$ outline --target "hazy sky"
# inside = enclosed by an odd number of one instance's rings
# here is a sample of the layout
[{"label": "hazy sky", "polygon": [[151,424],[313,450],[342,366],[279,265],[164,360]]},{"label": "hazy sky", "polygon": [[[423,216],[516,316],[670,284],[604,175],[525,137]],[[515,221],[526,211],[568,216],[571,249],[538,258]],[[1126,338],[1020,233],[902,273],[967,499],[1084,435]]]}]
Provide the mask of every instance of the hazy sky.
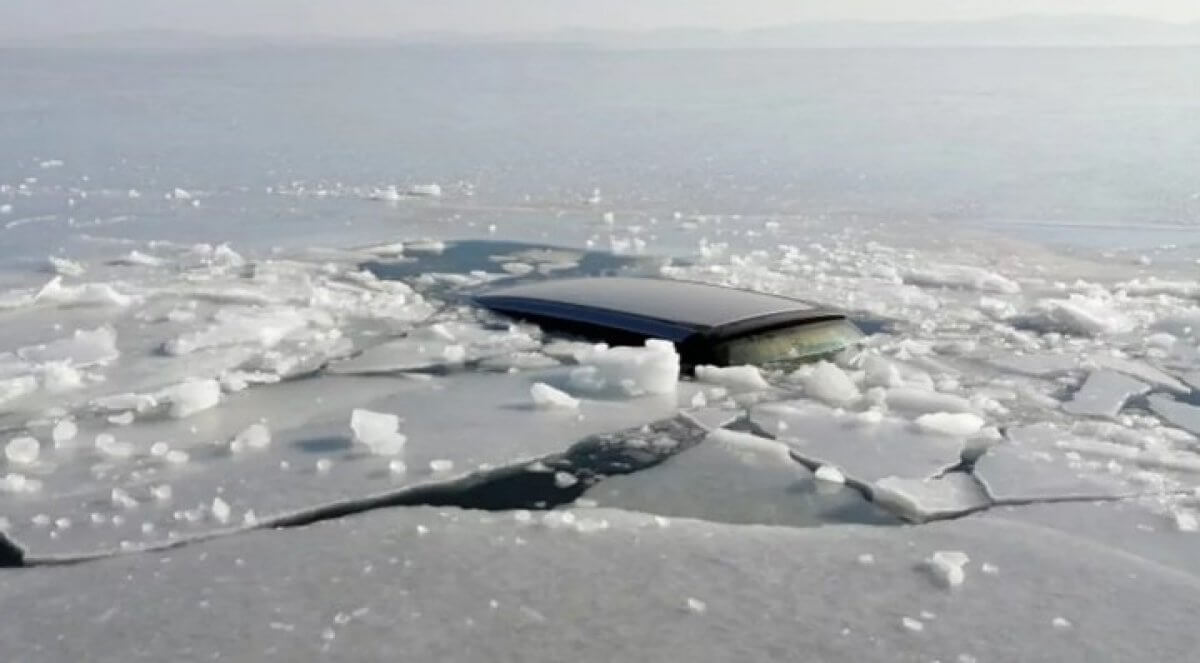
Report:
[{"label": "hazy sky", "polygon": [[481,32],[548,29],[565,26],[608,28],[637,28],[661,26],[721,26],[735,28],[818,19],[917,20],[970,19],[1025,13],[1109,13],[1179,21],[1200,20],[1200,0],[55,0],[0,0],[0,36],[15,37],[112,30],[175,28],[219,33],[384,35],[419,30],[455,30]]}]

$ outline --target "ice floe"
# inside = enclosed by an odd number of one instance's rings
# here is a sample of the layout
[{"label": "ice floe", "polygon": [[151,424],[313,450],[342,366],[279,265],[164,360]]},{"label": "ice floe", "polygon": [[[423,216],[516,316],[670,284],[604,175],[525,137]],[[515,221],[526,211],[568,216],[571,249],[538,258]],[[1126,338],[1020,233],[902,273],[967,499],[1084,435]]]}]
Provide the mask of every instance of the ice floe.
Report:
[{"label": "ice floe", "polygon": [[1115,417],[1130,398],[1148,393],[1150,387],[1146,384],[1123,374],[1108,370],[1099,370],[1091,373],[1084,384],[1071,400],[1062,406],[1064,411],[1080,416]]}]

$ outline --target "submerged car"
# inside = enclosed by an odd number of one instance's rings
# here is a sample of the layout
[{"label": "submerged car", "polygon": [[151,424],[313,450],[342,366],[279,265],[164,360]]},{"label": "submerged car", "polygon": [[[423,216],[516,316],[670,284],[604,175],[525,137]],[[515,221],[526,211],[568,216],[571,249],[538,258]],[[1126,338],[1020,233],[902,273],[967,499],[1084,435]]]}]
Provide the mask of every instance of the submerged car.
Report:
[{"label": "submerged car", "polygon": [[786,297],[695,282],[650,278],[620,277],[553,279],[492,290],[474,297],[477,304],[499,314],[537,324],[547,331],[565,333],[616,345],[638,345],[649,339],[664,339],[674,342],[685,366],[711,365],[724,366],[749,364],[762,365],[808,361],[832,355],[858,342],[865,334],[842,312]]}]

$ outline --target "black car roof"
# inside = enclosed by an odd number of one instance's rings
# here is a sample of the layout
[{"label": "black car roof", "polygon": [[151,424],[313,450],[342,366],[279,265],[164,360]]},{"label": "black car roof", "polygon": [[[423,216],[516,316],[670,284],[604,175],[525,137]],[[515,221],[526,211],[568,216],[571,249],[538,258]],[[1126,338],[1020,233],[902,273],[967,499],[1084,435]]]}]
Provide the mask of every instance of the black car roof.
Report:
[{"label": "black car roof", "polygon": [[494,311],[515,316],[621,330],[626,332],[681,342],[699,334],[715,340],[811,321],[845,318],[842,312],[819,308],[797,299],[700,283],[665,279],[620,277],[597,277],[549,280],[498,289],[476,296],[477,303]]}]

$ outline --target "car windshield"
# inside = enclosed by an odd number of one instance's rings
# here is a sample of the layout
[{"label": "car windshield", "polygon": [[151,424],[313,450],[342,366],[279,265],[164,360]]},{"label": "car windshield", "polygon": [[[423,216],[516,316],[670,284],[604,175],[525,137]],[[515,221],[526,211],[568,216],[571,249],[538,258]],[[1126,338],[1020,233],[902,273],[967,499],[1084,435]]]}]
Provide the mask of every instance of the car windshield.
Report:
[{"label": "car windshield", "polygon": [[861,340],[865,336],[851,321],[838,319],[795,326],[730,340],[715,347],[715,357],[720,364],[730,366],[800,363],[830,356]]}]

